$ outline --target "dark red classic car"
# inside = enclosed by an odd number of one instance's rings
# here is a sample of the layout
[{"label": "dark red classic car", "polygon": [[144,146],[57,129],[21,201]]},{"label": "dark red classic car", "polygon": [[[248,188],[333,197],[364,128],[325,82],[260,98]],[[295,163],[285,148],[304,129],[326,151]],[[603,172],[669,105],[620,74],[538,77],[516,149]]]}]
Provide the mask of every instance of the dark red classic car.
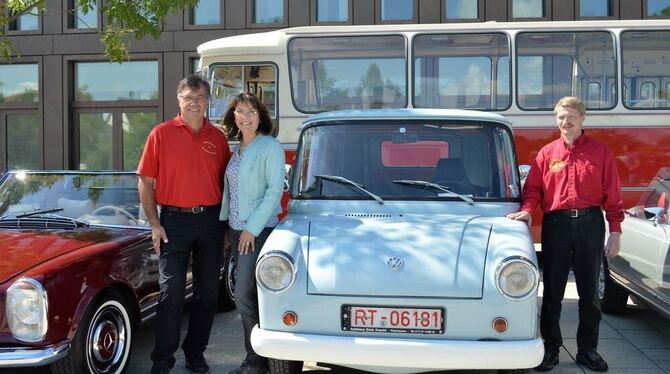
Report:
[{"label": "dark red classic car", "polygon": [[[129,172],[9,172],[0,179],[0,368],[50,365],[53,373],[120,373],[127,367],[137,325],[154,315],[158,297],[158,258],[152,248],[149,227],[139,201],[136,175]],[[220,287],[219,310],[233,309],[232,278],[234,267],[230,253],[226,251]],[[187,277],[187,299],[194,291],[190,272]]]}]

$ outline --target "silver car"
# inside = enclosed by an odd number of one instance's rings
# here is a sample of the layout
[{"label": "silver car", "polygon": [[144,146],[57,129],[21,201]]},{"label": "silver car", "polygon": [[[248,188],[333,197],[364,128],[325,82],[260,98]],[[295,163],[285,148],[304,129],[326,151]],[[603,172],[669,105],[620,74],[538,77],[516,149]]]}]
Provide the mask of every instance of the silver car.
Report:
[{"label": "silver car", "polygon": [[382,373],[404,373],[453,369],[502,369],[518,373],[538,365],[543,357],[543,344],[537,333],[537,306],[538,268],[533,244],[526,223],[506,219],[506,214],[519,210],[520,188],[510,124],[500,115],[468,111],[400,109],[333,112],[318,114],[307,121],[302,129],[291,183],[289,213],[268,238],[257,263],[256,276],[259,286],[260,323],[253,330],[251,340],[255,350],[268,358],[272,374],[300,372],[303,361],[315,361]]},{"label": "silver car", "polygon": [[668,318],[670,318],[670,226],[668,220],[668,206],[670,202],[670,167],[659,170],[636,206],[626,211],[626,217],[622,225],[621,248],[619,255],[609,259],[609,268],[605,269],[604,291],[601,305],[603,312],[613,314],[621,312],[626,306],[629,294],[633,295]]}]

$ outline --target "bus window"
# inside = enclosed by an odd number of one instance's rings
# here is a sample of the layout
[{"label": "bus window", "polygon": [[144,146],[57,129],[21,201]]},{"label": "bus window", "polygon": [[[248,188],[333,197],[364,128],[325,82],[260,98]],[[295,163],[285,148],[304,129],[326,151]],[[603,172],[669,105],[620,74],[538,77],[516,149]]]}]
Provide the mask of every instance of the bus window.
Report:
[{"label": "bus window", "polygon": [[414,91],[414,106],[433,108],[463,108],[485,110],[504,110],[510,106],[509,41],[505,34],[495,33],[493,34],[426,34],[416,36],[413,41]]},{"label": "bus window", "polygon": [[667,44],[670,37],[670,31],[626,31],[621,34],[622,65],[624,81],[629,87],[628,94],[624,99],[624,106],[631,109],[670,109],[670,98],[667,91],[670,80],[670,59],[667,54]]},{"label": "bus window", "polygon": [[212,121],[222,120],[227,108],[231,97],[241,92],[246,91],[253,93],[265,104],[273,118],[276,118],[276,71],[275,66],[271,65],[250,64],[248,65],[215,65],[210,68],[210,80],[211,90],[209,110],[209,119]]},{"label": "bus window", "polygon": [[309,113],[342,109],[394,108],[406,106],[407,87],[405,45],[405,37],[398,35],[383,35],[379,36],[363,36],[294,38],[288,42],[292,97],[297,109],[302,112]]},{"label": "bus window", "polygon": [[[517,94],[519,107],[523,109],[538,110],[550,110],[562,96],[578,96],[584,100],[588,108],[606,109],[613,108],[616,102],[616,97],[611,95],[602,95],[602,87],[615,79],[615,65],[614,40],[612,34],[604,32],[524,32],[518,34],[516,43],[517,53]],[[597,83],[598,93],[595,98],[595,84]]]}]

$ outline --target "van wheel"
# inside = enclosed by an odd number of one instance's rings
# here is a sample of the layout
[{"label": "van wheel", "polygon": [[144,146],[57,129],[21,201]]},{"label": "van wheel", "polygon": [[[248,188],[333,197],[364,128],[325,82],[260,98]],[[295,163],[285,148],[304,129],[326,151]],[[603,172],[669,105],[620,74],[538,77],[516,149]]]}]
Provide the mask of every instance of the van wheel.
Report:
[{"label": "van wheel", "polygon": [[71,345],[68,355],[63,359],[51,364],[51,370],[53,374],[100,373],[119,374],[126,369],[130,357],[133,331],[133,327],[130,310],[122,298],[115,292],[110,292],[101,296],[91,305],[82,319]]},{"label": "van wheel", "polygon": [[226,248],[224,259],[224,267],[222,276],[220,281],[219,290],[218,303],[217,310],[220,312],[226,312],[235,309],[235,297],[234,293],[236,274],[236,263],[231,248]]},{"label": "van wheel", "polygon": [[284,360],[268,359],[268,363],[269,369],[271,374],[297,374],[302,372],[303,365],[303,361],[290,361]]},{"label": "van wheel", "polygon": [[613,280],[610,274],[609,267],[606,260],[603,260],[603,265],[600,280],[600,289],[602,289],[601,298],[601,309],[603,313],[612,314],[617,314],[622,312],[625,308],[628,298],[628,292]]}]

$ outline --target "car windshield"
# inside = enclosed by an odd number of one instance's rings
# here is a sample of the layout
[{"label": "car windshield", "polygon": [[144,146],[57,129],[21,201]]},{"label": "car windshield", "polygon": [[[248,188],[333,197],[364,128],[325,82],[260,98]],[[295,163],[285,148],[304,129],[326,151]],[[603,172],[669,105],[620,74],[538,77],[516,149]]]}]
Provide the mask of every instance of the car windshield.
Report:
[{"label": "car windshield", "polygon": [[0,219],[10,219],[62,217],[75,219],[90,224],[121,226],[146,227],[148,223],[140,206],[139,194],[137,188],[138,179],[137,175],[130,173],[40,173],[16,172],[7,174],[0,185]]},{"label": "car windshield", "polygon": [[[465,197],[475,199],[518,199],[520,194],[518,173],[514,158],[511,132],[504,126],[491,123],[457,120],[450,121],[402,120],[389,121],[373,120],[321,123],[308,127],[302,132],[295,169],[296,176],[293,180],[292,197],[303,199],[372,199],[369,195],[361,192],[360,187],[384,199],[434,199],[461,200]],[[342,177],[356,184],[338,182],[331,177]],[[323,174],[332,178],[322,178]]]}]

